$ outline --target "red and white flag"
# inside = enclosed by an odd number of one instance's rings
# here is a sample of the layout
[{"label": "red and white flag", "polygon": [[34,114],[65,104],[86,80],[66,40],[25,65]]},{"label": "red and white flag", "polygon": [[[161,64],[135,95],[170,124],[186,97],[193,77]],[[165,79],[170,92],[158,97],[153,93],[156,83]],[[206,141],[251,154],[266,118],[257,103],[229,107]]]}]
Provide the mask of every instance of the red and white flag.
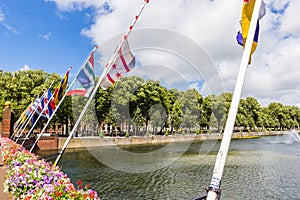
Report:
[{"label": "red and white flag", "polygon": [[135,67],[135,58],[131,52],[129,46],[128,41],[126,40],[123,45],[120,49],[118,53],[118,56],[111,68],[104,79],[102,81],[100,85],[103,89],[106,89],[112,85],[117,81],[125,74],[130,71]]}]

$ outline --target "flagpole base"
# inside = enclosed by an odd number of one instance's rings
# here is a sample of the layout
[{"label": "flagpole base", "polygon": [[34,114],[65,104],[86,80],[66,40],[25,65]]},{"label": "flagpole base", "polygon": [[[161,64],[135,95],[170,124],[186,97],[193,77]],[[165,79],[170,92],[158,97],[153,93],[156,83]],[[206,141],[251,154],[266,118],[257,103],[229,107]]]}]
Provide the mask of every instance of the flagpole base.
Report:
[{"label": "flagpole base", "polygon": [[205,187],[206,192],[205,193],[198,196],[198,197],[191,199],[194,200],[220,200],[221,198],[221,189],[217,189],[212,187]]},{"label": "flagpole base", "polygon": [[219,189],[217,189],[213,187],[208,187],[207,191],[208,189],[208,191],[206,200],[220,200],[221,198],[221,191],[220,187]]}]

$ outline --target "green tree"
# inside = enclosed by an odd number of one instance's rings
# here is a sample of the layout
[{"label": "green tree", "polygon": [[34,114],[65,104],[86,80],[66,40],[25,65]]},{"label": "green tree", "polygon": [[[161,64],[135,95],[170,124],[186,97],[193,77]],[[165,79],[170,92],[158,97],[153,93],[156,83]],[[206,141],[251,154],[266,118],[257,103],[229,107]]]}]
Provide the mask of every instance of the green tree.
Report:
[{"label": "green tree", "polygon": [[120,125],[125,122],[128,124],[128,127],[131,127],[133,113],[130,112],[130,106],[129,104],[134,93],[137,90],[144,84],[144,80],[139,77],[133,76],[131,77],[125,77],[121,78],[121,80],[115,83],[114,89],[112,93],[112,99],[111,106],[112,108],[115,121]]},{"label": "green tree", "polygon": [[182,126],[186,127],[190,130],[191,127],[195,127],[199,126],[200,122],[201,114],[201,105],[203,102],[203,98],[196,89],[190,89],[185,92],[182,93],[180,99],[182,112],[183,112],[182,122]]},{"label": "green tree", "polygon": [[247,97],[245,100],[243,99],[240,100],[240,104],[239,104],[237,116],[235,125],[238,127],[243,127],[245,130],[248,126],[250,129],[254,129],[257,125],[258,123],[259,113],[260,113],[262,108],[256,99],[252,97]]},{"label": "green tree", "polygon": [[[165,105],[164,99],[167,94],[167,90],[163,87],[162,87],[158,81],[147,80],[145,84],[142,85],[139,89],[135,91],[131,98],[130,104],[131,112],[135,115],[141,116],[144,119],[138,122],[145,121],[145,134],[148,130],[148,125],[150,120],[150,116],[149,112],[152,106],[157,105],[162,105],[162,107],[166,110],[167,110],[166,103]],[[137,120],[137,116],[133,116],[134,120]]]},{"label": "green tree", "polygon": [[[12,101],[12,108],[18,118],[20,115],[37,96],[41,96],[45,90],[50,86],[51,82],[57,83],[60,77],[56,74],[52,73],[51,75],[47,73],[42,70],[25,70],[27,71],[7,72],[2,72],[0,75],[0,108],[2,111],[5,101]],[[0,117],[2,119],[2,112]]]},{"label": "green tree", "polygon": [[219,133],[224,126],[226,118],[227,120],[227,115],[229,110],[232,98],[232,94],[230,93],[224,93],[217,97],[215,95],[211,95],[212,103],[212,111],[217,121],[217,129]]},{"label": "green tree", "polygon": [[200,128],[209,129],[211,125],[212,109],[212,103],[211,96],[208,96],[203,99],[203,103],[201,105],[201,118],[199,124],[200,124]]}]

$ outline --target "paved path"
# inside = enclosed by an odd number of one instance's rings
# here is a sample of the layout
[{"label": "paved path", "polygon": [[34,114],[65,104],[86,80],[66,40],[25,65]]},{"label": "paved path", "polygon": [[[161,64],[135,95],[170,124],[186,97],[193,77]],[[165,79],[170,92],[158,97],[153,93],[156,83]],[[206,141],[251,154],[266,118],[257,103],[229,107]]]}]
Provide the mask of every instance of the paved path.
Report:
[{"label": "paved path", "polygon": [[3,182],[4,184],[6,174],[6,170],[4,166],[3,167],[2,155],[1,148],[0,151],[0,199],[3,200],[9,200],[7,193],[4,192],[4,187]]}]

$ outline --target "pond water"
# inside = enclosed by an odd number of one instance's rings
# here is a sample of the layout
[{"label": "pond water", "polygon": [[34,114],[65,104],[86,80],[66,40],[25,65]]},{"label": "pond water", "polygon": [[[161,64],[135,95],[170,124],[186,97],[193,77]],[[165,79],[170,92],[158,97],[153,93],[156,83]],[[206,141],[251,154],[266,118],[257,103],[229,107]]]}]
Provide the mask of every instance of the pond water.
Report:
[{"label": "pond water", "polygon": [[[125,147],[101,147],[76,150],[67,150],[63,156],[59,164],[64,172],[69,176],[74,184],[78,179],[90,184],[92,189],[97,191],[102,200],[113,199],[131,199],[191,199],[204,192],[204,187],[209,185],[220,141],[206,141],[208,142],[179,143],[164,145]],[[248,139],[238,139],[232,140],[222,179],[222,200],[248,199],[273,200],[293,199],[300,200],[300,144],[287,134],[280,136],[272,136]],[[37,153],[43,155],[52,154],[48,151],[41,151]]]}]

